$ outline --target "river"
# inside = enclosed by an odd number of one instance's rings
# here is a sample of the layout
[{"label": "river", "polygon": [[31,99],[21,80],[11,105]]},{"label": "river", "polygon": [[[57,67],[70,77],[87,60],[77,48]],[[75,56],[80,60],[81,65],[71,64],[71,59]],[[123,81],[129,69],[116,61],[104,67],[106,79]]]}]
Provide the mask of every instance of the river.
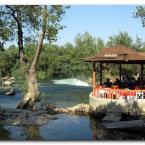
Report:
[{"label": "river", "polygon": [[[101,123],[96,121],[97,120],[89,116],[68,115],[64,114],[58,114],[54,116],[58,119],[52,120],[51,120],[46,124],[42,126],[0,126],[0,140],[63,140],[61,141],[68,140],[133,140],[131,139],[139,140],[144,139],[144,135],[140,135],[135,133],[128,133],[117,131],[111,131],[105,130],[102,126],[101,128]],[[81,103],[88,103],[89,99],[89,94],[91,90],[91,86],[84,86],[65,84],[55,84],[51,81],[46,83],[41,83],[39,84],[41,92],[42,92],[41,99],[46,102],[53,104],[58,107],[63,107],[72,106]],[[15,108],[17,104],[21,99],[22,97],[21,91],[18,86],[19,85],[15,85],[16,92],[17,92],[15,96],[7,96],[0,94],[0,106],[2,107],[6,107]]]}]

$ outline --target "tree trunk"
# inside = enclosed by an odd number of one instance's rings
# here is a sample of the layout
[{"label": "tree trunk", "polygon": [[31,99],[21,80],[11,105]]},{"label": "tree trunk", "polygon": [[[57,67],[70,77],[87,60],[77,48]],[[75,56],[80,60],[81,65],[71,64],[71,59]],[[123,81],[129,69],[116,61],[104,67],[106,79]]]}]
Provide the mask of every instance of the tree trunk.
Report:
[{"label": "tree trunk", "polygon": [[39,44],[37,48],[36,53],[30,68],[28,75],[26,75],[27,81],[27,91],[23,99],[19,104],[17,107],[17,108],[26,109],[34,109],[35,102],[38,98],[40,95],[39,89],[38,87],[37,78],[36,69],[38,61],[42,47],[42,43],[43,43],[44,36],[41,35],[39,42]]},{"label": "tree trunk", "polygon": [[26,109],[34,109],[34,104],[36,100],[37,100],[40,95],[40,94],[37,81],[36,72],[37,71],[31,70],[30,69],[29,74],[27,77],[27,91],[24,97],[23,96],[23,100],[18,104],[17,108]]},{"label": "tree trunk", "polygon": [[45,12],[47,11],[44,11],[43,20],[43,25],[41,34],[39,39],[38,46],[36,50],[36,52],[30,68],[29,71],[29,72],[26,78],[27,78],[27,91],[23,99],[19,104],[17,107],[17,108],[26,109],[31,109],[33,110],[35,105],[35,101],[37,100],[40,95],[40,94],[37,81],[37,77],[36,70],[38,62],[42,48],[43,42],[45,36],[46,30],[47,16]]},{"label": "tree trunk", "polygon": [[36,69],[38,62],[39,58],[42,48],[43,41],[45,33],[45,31],[42,31],[42,33],[40,37],[39,42],[34,58],[29,71],[28,75],[26,76],[27,80],[27,91],[23,99],[19,104],[17,107],[17,108],[26,109],[34,109],[35,102],[38,98],[40,95],[39,89],[38,87],[37,78]]}]

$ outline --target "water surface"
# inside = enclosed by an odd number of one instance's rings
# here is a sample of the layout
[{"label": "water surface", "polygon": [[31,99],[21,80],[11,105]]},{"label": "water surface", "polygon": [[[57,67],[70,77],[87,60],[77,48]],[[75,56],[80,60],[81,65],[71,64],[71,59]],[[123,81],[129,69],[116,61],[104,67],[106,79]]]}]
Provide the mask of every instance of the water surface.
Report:
[{"label": "water surface", "polygon": [[[109,131],[105,129],[101,126],[101,122],[95,121],[97,120],[89,116],[65,115],[67,114],[59,114],[54,116],[58,119],[48,121],[48,123],[42,126],[0,126],[0,140],[144,140],[145,136],[144,134],[134,133],[130,133],[118,131]],[[45,83],[40,83],[40,89],[42,93],[41,99],[46,102],[52,103],[53,104],[58,107],[63,107],[76,105],[80,103],[88,103],[89,99],[89,94],[91,90],[91,87],[79,86],[68,85],[60,84],[53,84],[52,82],[49,82]],[[0,106],[5,107],[10,107],[15,108],[18,102],[21,100],[22,96],[21,91],[19,87],[16,87],[16,92],[17,92],[15,96],[7,96],[0,94]]]}]

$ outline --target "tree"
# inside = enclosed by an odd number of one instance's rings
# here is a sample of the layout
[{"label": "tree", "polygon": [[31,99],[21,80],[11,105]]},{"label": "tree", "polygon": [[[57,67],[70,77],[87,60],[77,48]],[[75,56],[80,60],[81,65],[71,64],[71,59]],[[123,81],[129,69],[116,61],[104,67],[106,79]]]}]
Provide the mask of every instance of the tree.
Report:
[{"label": "tree", "polygon": [[0,57],[0,61],[1,59],[0,64],[0,76],[4,77],[6,75],[10,75],[9,72],[10,74],[11,62],[10,57],[8,55],[5,51],[2,51]]},{"label": "tree", "polygon": [[[112,36],[110,36],[108,42],[106,43],[107,47],[110,47],[118,45],[122,45],[130,48],[134,48],[133,40],[132,39],[128,34],[127,32],[119,32],[119,34]],[[119,66],[114,64],[115,65],[110,64],[108,65],[103,65],[105,66],[107,71],[109,71],[109,74],[115,75],[119,74]],[[133,70],[131,66],[132,65],[123,65],[122,69],[122,73],[123,71],[125,75],[125,70],[129,68],[131,72],[131,70]]]},{"label": "tree", "polygon": [[143,51],[144,49],[145,44],[141,38],[137,37],[136,36],[136,40],[134,44],[133,43],[133,48],[137,51]]},{"label": "tree", "polygon": [[108,41],[106,45],[109,47],[117,45],[123,45],[127,47],[132,47],[133,46],[132,42],[133,42],[132,38],[129,36],[127,32],[119,32],[119,34],[118,35],[110,36]]},{"label": "tree", "polygon": [[136,12],[133,13],[134,18],[140,18],[141,20],[142,26],[145,27],[145,7],[141,6],[137,6],[136,8]]},{"label": "tree", "polygon": [[12,72],[12,69],[16,63],[17,57],[17,52],[15,46],[10,46],[10,47],[4,50],[5,51],[0,51],[0,76],[3,77],[7,76],[11,76]]},{"label": "tree", "polygon": [[0,51],[4,51],[4,44],[7,43],[5,42],[9,40],[10,34],[10,30],[7,26],[6,28],[5,22],[0,19]]},{"label": "tree", "polygon": [[[27,90],[25,95],[23,99],[18,106],[18,108],[33,108],[35,102],[40,95],[39,89],[38,89],[36,68],[38,63],[42,48],[44,39],[47,38],[48,41],[51,42],[55,41],[57,39],[57,35],[59,31],[59,30],[63,28],[63,26],[61,26],[60,22],[64,13],[65,13],[65,9],[66,7],[58,5],[54,5],[48,6],[44,5],[46,6],[10,6],[2,7],[1,12],[3,15],[3,20],[7,20],[9,26],[13,26],[17,31],[17,35],[19,52],[19,56],[22,70],[25,75],[27,82]],[[30,30],[33,29],[36,35],[39,31],[40,28],[41,30],[38,41],[38,45],[36,49],[34,57],[31,64],[29,63],[27,58],[24,53],[23,40],[23,36],[24,32],[22,28]]]}]

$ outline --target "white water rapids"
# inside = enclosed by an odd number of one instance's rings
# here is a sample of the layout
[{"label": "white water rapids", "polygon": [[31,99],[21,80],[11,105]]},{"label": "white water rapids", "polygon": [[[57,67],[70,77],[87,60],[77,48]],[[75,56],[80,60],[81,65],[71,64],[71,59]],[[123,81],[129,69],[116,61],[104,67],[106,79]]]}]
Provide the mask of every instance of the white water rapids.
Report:
[{"label": "white water rapids", "polygon": [[91,86],[86,82],[84,82],[75,78],[71,78],[69,79],[65,79],[55,80],[51,80],[55,83],[53,84],[65,84],[69,85],[82,86]]}]

